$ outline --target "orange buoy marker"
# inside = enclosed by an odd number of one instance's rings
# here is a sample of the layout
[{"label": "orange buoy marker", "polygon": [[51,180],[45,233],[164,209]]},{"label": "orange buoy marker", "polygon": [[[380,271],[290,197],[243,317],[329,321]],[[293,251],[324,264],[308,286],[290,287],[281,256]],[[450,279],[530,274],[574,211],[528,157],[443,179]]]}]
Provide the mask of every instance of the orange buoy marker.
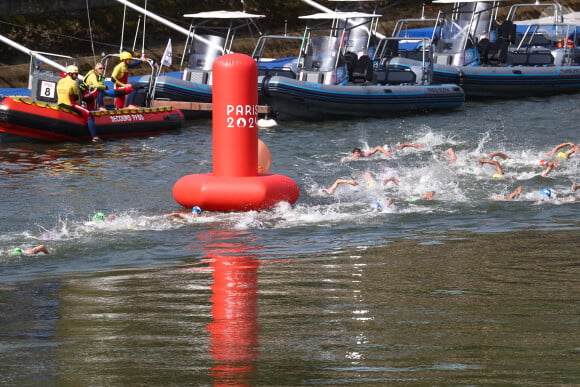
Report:
[{"label": "orange buoy marker", "polygon": [[213,173],[188,175],[178,179],[173,188],[173,198],[184,207],[200,206],[203,210],[216,211],[242,211],[267,209],[282,201],[293,204],[299,197],[299,188],[293,180],[285,176],[259,172],[258,147],[258,117],[257,64],[251,57],[243,54],[227,54],[218,58],[212,66],[213,84],[212,106],[213,146]]}]

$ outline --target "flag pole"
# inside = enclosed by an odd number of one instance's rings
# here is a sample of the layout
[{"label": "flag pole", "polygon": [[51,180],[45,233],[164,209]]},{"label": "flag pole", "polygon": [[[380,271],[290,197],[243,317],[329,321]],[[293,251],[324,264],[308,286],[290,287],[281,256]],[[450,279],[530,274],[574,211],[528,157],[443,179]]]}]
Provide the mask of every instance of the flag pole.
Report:
[{"label": "flag pole", "polygon": [[154,100],[155,94],[156,89],[159,75],[163,66],[170,67],[172,64],[172,49],[171,38],[169,38],[167,45],[165,50],[154,81],[152,93],[151,91],[151,100]]}]

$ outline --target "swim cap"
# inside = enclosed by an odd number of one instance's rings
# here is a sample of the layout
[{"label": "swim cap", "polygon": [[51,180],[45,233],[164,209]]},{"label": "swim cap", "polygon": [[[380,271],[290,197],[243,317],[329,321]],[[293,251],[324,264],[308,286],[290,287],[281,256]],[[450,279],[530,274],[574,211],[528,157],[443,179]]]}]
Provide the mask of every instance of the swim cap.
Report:
[{"label": "swim cap", "polygon": [[194,206],[192,209],[192,214],[200,215],[202,212],[201,208],[198,206]]},{"label": "swim cap", "polygon": [[132,56],[130,52],[125,51],[121,53],[119,57],[121,61],[124,60],[128,59],[132,59]]},{"label": "swim cap", "polygon": [[371,204],[371,208],[376,210],[378,211],[382,211],[382,205],[380,201],[378,200],[377,200],[372,203]]},{"label": "swim cap", "polygon": [[499,173],[494,173],[496,174],[492,175],[492,178],[495,179],[503,179],[504,177],[504,175]]},{"label": "swim cap", "polygon": [[547,166],[547,164],[546,160],[543,160],[543,159],[539,161],[539,165],[542,166]]},{"label": "swim cap", "polygon": [[549,198],[551,198],[551,195],[552,193],[550,188],[542,188],[544,189],[540,190],[540,194],[547,196]]},{"label": "swim cap", "polygon": [[104,213],[100,212],[97,213],[92,217],[93,221],[104,221],[106,217]]},{"label": "swim cap", "polygon": [[78,75],[78,67],[74,65],[70,65],[66,67],[66,73],[77,73]]},{"label": "swim cap", "polygon": [[563,160],[563,159],[567,159],[568,157],[569,156],[565,154],[567,153],[562,152],[560,152],[557,154],[557,158]]},{"label": "swim cap", "polygon": [[409,201],[414,202],[420,199],[418,198],[420,197],[411,197],[409,200]]},{"label": "swim cap", "polygon": [[12,255],[22,255],[23,253],[22,249],[20,248],[14,248],[11,252]]}]

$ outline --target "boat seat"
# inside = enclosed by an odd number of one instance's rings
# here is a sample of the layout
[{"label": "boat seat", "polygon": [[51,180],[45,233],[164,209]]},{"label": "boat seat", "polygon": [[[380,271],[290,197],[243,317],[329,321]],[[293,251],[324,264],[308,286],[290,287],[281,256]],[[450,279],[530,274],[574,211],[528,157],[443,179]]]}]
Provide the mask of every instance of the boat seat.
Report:
[{"label": "boat seat", "polygon": [[354,83],[366,83],[372,81],[373,77],[373,62],[368,55],[362,55],[358,60],[350,78],[350,81]]},{"label": "boat seat", "polygon": [[413,71],[407,70],[391,70],[393,69],[387,71],[385,82],[387,84],[395,85],[402,84],[412,84],[416,82],[416,75]]},{"label": "boat seat", "polygon": [[507,60],[507,64],[511,66],[537,66],[554,65],[554,58],[549,50],[526,50],[524,51],[517,51],[511,52],[508,56]]},{"label": "boat seat", "polygon": [[348,72],[349,78],[352,78],[352,74],[357,64],[358,60],[358,56],[353,52],[348,51],[343,55],[343,59],[346,66]]},{"label": "boat seat", "polygon": [[534,34],[529,44],[527,39],[523,42],[526,44],[530,46],[550,47],[553,43],[552,40],[551,40],[544,35],[540,33],[541,34]]},{"label": "boat seat", "polygon": [[493,64],[497,64],[506,63],[507,59],[508,49],[508,44],[506,40],[502,37],[498,37],[495,42],[489,44],[487,51],[483,50],[482,58],[486,58],[487,63]]},{"label": "boat seat", "polygon": [[570,54],[572,61],[572,63],[576,65],[580,65],[580,47],[575,47],[570,50]]},{"label": "boat seat", "polygon": [[554,63],[554,58],[552,54],[548,52],[530,52],[528,56],[528,66],[534,66],[539,65],[537,66],[546,65],[553,65]]}]

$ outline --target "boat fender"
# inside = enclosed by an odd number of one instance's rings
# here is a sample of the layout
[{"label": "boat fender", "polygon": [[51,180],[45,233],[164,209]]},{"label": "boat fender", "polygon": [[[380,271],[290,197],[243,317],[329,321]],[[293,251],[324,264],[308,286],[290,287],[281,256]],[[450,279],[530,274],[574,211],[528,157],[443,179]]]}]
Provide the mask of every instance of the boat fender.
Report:
[{"label": "boat fender", "polygon": [[463,71],[458,67],[456,67],[456,68],[458,75],[458,84],[459,86],[463,86],[464,84],[464,77],[465,75]]},{"label": "boat fender", "polygon": [[276,126],[277,126],[277,122],[273,119],[269,118],[265,118],[263,119],[259,119],[257,123],[259,128],[264,129],[272,128]]}]

